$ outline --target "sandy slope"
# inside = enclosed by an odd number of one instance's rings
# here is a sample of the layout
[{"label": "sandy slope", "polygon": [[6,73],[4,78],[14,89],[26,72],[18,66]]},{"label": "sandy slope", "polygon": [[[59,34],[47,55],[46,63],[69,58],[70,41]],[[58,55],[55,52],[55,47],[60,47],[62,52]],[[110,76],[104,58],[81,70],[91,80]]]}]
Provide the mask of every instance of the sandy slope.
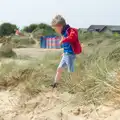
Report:
[{"label": "sandy slope", "polygon": [[70,103],[72,99],[75,96],[69,95],[71,94],[65,93],[61,94],[56,91],[49,91],[40,93],[39,96],[35,97],[31,99],[28,97],[22,95],[17,91],[3,91],[1,92],[0,93],[0,116],[1,116],[0,120],[120,120],[120,110],[115,110],[114,108],[103,106],[101,106],[95,109],[93,109],[93,106],[90,106],[92,111],[89,110],[91,109],[86,109],[86,108],[81,106],[82,110],[84,110],[84,112],[77,113],[77,109],[79,108],[73,108],[71,104]]},{"label": "sandy slope", "polygon": [[[8,120],[58,120],[62,118],[63,118],[66,120],[67,120],[67,117],[70,120],[79,120],[80,117],[73,116],[71,117],[75,119],[71,119],[70,115],[68,115],[68,109],[65,110],[65,108],[71,97],[72,96],[67,93],[60,94],[56,92],[52,92],[52,91],[45,93],[47,92],[40,93],[40,95],[36,97],[29,100],[26,98],[21,99],[21,95],[15,91],[9,92],[11,91],[3,91],[5,92],[0,92],[0,113],[1,119]],[[62,116],[61,112],[62,110],[63,114]]]}]

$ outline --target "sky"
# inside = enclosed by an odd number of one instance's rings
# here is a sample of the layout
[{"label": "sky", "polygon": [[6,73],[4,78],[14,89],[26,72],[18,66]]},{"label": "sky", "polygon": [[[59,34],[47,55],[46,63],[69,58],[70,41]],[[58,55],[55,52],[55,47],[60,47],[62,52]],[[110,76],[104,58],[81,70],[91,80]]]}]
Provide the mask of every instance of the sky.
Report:
[{"label": "sky", "polygon": [[32,23],[45,23],[50,24],[52,19],[55,15],[59,14],[65,17],[66,21],[73,27],[81,28],[85,28],[91,25],[91,24],[110,25],[120,25],[120,0],[0,0],[0,21],[3,22],[10,22],[16,24],[20,27],[26,26]]}]

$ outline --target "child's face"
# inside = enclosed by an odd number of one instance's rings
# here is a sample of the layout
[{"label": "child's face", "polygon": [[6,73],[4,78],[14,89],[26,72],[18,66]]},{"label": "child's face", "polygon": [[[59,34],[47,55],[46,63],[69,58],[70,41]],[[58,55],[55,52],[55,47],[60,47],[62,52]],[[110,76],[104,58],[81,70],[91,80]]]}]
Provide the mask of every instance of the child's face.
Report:
[{"label": "child's face", "polygon": [[57,32],[55,33],[61,34],[63,27],[62,25],[57,25],[52,28]]}]

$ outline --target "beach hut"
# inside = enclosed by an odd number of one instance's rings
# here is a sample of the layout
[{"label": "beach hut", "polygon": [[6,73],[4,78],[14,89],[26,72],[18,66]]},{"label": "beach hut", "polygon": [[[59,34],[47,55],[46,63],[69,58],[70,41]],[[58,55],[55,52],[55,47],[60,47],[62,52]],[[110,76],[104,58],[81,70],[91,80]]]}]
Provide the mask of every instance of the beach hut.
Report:
[{"label": "beach hut", "polygon": [[40,39],[40,48],[54,49],[60,49],[61,48],[59,43],[61,38],[62,37],[56,36],[41,36]]}]

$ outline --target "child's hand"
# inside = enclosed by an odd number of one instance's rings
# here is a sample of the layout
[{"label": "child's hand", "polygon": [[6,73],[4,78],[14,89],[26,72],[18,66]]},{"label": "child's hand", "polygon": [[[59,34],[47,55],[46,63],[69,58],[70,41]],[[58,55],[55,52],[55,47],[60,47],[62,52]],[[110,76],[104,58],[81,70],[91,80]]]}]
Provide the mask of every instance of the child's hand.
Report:
[{"label": "child's hand", "polygon": [[64,53],[60,56],[63,57]]},{"label": "child's hand", "polygon": [[84,48],[84,44],[82,42],[81,47]]},{"label": "child's hand", "polygon": [[61,45],[64,39],[64,37],[62,36],[60,41],[59,44]]},{"label": "child's hand", "polygon": [[59,43],[61,46],[62,42],[62,41],[60,41]]}]

